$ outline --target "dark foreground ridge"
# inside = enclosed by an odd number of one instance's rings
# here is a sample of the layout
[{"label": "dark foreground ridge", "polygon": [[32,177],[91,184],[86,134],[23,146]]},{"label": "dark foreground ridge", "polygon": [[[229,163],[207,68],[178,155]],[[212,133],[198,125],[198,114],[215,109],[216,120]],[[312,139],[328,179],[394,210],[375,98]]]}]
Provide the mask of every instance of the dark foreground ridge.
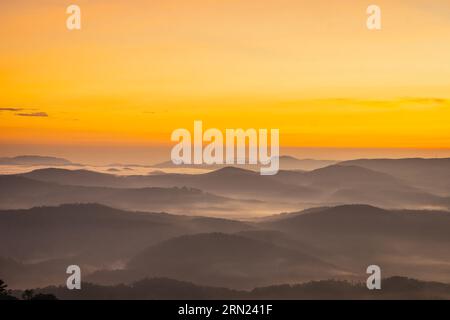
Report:
[{"label": "dark foreground ridge", "polygon": [[[37,294],[51,294],[62,300],[181,300],[292,300],[400,300],[446,300],[450,299],[450,285],[436,282],[428,282],[402,277],[391,277],[383,280],[381,290],[369,291],[364,283],[353,283],[346,281],[329,280],[315,281],[293,285],[278,285],[256,288],[250,291],[233,290],[224,288],[201,286],[192,283],[163,278],[144,279],[129,285],[102,286],[83,282],[81,290],[69,290],[64,286],[53,286],[33,290]],[[12,295],[20,297],[24,291],[14,291]]]}]

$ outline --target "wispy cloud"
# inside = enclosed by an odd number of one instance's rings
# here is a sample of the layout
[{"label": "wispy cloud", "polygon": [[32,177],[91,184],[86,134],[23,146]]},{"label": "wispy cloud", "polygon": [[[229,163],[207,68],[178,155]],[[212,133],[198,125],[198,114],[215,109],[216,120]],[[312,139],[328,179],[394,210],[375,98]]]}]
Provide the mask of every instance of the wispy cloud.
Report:
[{"label": "wispy cloud", "polygon": [[407,103],[430,104],[446,104],[450,103],[449,99],[440,98],[432,97],[402,97],[402,98],[386,100],[378,100],[362,99],[346,98],[316,99],[311,101],[321,102],[342,103],[367,104],[382,104],[403,103]]},{"label": "wispy cloud", "polygon": [[26,109],[20,108],[0,108],[0,111],[4,111],[17,112],[25,110]]},{"label": "wispy cloud", "polygon": [[161,111],[143,111],[144,114],[149,114],[153,115],[161,113],[166,113],[169,111],[167,110],[163,110]]},{"label": "wispy cloud", "polygon": [[48,117],[48,114],[45,112],[35,112],[31,113],[19,113],[15,114],[16,116],[29,117]]},{"label": "wispy cloud", "polygon": [[404,98],[403,101],[407,102],[420,103],[427,104],[431,103],[436,104],[446,104],[450,102],[450,100],[441,98]]},{"label": "wispy cloud", "polygon": [[14,113],[15,116],[26,117],[48,117],[49,115],[45,112],[41,111],[40,112],[38,108],[33,108],[13,107],[0,107],[0,112],[10,112]]}]

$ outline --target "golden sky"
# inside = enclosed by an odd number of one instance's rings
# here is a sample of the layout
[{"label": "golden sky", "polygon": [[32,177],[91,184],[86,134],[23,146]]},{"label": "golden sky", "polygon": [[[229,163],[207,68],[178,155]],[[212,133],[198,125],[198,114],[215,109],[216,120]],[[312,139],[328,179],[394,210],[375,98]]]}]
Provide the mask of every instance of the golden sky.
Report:
[{"label": "golden sky", "polygon": [[[48,0],[17,0],[9,3],[0,2],[0,144],[16,145],[81,145],[160,146],[170,144],[170,133],[177,128],[192,128],[194,120],[203,120],[204,128],[279,128],[282,147],[390,148],[450,149],[450,2],[446,0],[345,0],[244,0],[73,0],[82,11],[82,31],[68,31],[65,24],[68,1]],[[374,2],[382,8],[382,31],[369,31],[366,27],[366,7]]]}]

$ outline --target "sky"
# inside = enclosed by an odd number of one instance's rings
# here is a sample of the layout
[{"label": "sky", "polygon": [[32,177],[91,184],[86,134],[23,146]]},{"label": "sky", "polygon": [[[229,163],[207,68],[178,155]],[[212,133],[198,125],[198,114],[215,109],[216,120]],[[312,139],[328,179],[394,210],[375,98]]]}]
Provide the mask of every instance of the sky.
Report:
[{"label": "sky", "polygon": [[[162,1],[84,0],[0,1],[0,154],[37,153],[68,154],[77,159],[100,159],[107,154],[117,158],[136,159],[153,155],[168,158],[167,147],[171,146],[170,133],[177,128],[193,129],[193,120],[202,120],[205,128],[279,128],[280,144],[286,150],[323,150],[309,155],[330,158],[359,156],[365,153],[356,150],[380,150],[372,155],[450,156],[450,2],[446,0],[375,0],[371,1],[357,0],[257,0],[166,0]],[[369,31],[366,27],[366,10],[369,4],[378,4],[382,11],[382,31]],[[66,29],[66,7],[73,3],[81,6],[82,30],[70,31]],[[342,156],[342,150],[350,150],[347,156]]]}]

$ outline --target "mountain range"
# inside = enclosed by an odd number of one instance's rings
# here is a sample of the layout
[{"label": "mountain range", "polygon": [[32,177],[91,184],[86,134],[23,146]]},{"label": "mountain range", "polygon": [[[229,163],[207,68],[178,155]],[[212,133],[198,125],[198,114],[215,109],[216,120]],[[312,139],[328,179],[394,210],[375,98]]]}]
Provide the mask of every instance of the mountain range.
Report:
[{"label": "mountain range", "polygon": [[[389,210],[363,205],[353,205],[334,207],[326,207],[279,215],[260,221],[239,221],[202,217],[194,217],[155,213],[129,212],[98,205],[65,205],[57,207],[43,207],[26,210],[0,211],[0,257],[4,257],[3,265],[21,265],[21,267],[0,268],[0,278],[8,280],[13,287],[36,286],[61,283],[66,275],[61,265],[63,259],[65,265],[76,264],[84,267],[86,281],[101,284],[131,283],[147,277],[168,277],[210,286],[223,286],[236,289],[245,289],[279,283],[291,283],[325,279],[345,279],[362,280],[368,265],[375,264],[383,266],[383,276],[401,275],[432,281],[450,282],[450,259],[448,255],[450,220],[450,212]],[[21,271],[31,268],[40,270],[39,276],[32,279],[31,275],[20,277]],[[54,271],[60,267],[60,274]]]},{"label": "mountain range", "polygon": [[[301,159],[285,155],[279,157],[279,167],[284,170],[312,170],[328,166],[336,163],[338,161],[330,160],[302,159]],[[164,161],[166,162],[159,163],[152,166],[154,168],[193,168],[200,169],[217,170],[229,166],[225,164],[219,165],[221,164],[208,165],[204,164],[198,165],[176,165],[171,161]],[[232,166],[235,167],[255,171],[259,171],[261,166],[259,165],[236,165],[238,164]]]},{"label": "mountain range", "polygon": [[[438,192],[407,181],[403,177],[347,163],[334,165],[310,171],[280,171],[276,176],[262,176],[254,171],[231,167],[222,168],[211,172],[199,174],[161,174],[120,176],[84,170],[50,169],[39,169],[20,175],[23,177],[44,182],[56,183],[61,185],[74,186],[139,189],[140,188],[180,188],[184,187],[202,190],[222,197],[243,200],[256,200],[265,203],[264,214],[268,208],[273,212],[325,205],[335,205],[353,203],[363,203],[375,206],[391,208],[407,208],[448,210],[450,206],[450,189],[445,186],[446,172],[442,172],[442,177],[436,186],[441,185]],[[125,209],[142,210],[158,210],[151,207],[137,206],[137,201],[135,207],[120,207]],[[104,202],[101,198],[90,201],[113,205],[117,205],[112,202]],[[253,211],[258,206],[253,202]],[[239,208],[246,206],[238,204]]]},{"label": "mountain range", "polygon": [[[83,269],[83,280],[97,290],[115,290],[117,295],[151,297],[147,292],[134,292],[134,284],[139,283],[146,289],[154,281],[145,279],[175,279],[160,284],[177,290],[177,285],[214,296],[213,287],[223,296],[238,294],[244,297],[261,298],[275,296],[297,297],[316,296],[308,289],[335,285],[349,296],[367,297],[357,287],[344,285],[341,281],[361,282],[365,280],[367,265],[379,265],[385,278],[400,276],[450,284],[450,257],[448,253],[450,242],[450,214],[449,159],[363,159],[332,164],[310,170],[281,170],[276,176],[261,176],[258,172],[237,167],[225,167],[199,174],[153,172],[147,175],[119,175],[86,170],[71,170],[49,166],[20,174],[0,175],[0,279],[5,280],[12,288],[21,289],[63,284],[67,276],[65,269],[68,265],[77,264]],[[418,297],[427,297],[422,290],[423,282],[397,281],[393,296],[400,294],[402,285],[412,286]],[[433,294],[444,298],[446,290],[432,284]],[[310,282],[331,279],[335,282]],[[305,283],[306,287],[298,288],[297,283]],[[128,288],[124,294],[118,288]],[[327,296],[322,289],[319,296]]]}]

